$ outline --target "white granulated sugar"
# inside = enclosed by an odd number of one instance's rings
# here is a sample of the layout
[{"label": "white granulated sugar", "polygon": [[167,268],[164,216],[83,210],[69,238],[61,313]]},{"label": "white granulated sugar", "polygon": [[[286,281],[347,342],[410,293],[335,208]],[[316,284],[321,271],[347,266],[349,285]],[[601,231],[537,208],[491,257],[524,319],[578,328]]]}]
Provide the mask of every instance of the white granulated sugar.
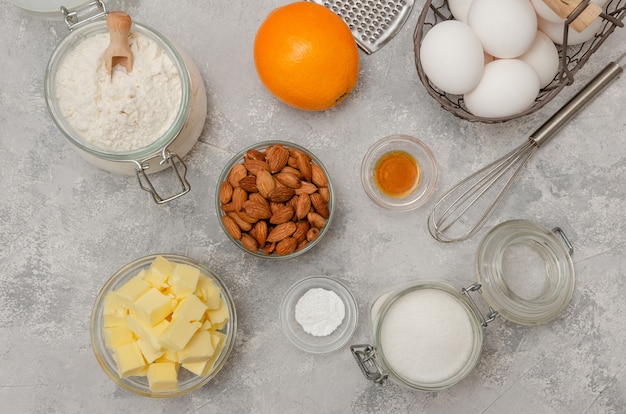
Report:
[{"label": "white granulated sugar", "polygon": [[295,308],[295,319],[308,334],[319,337],[331,335],[341,324],[345,316],[345,306],[342,300],[335,292],[321,288],[311,288],[297,302]]},{"label": "white granulated sugar", "polygon": [[411,381],[423,384],[435,384],[453,377],[466,365],[472,353],[473,347],[473,335],[472,322],[467,311],[458,300],[448,293],[437,289],[421,289],[410,292],[395,301],[385,313],[380,332],[380,341],[386,362],[398,375]]},{"label": "white granulated sugar", "polygon": [[114,66],[112,77],[107,73],[104,66],[103,55],[109,43],[109,33],[96,34],[86,38],[67,54],[59,65],[55,80],[57,98],[61,112],[71,127],[88,143],[100,149],[116,152],[133,150],[145,147],[160,138],[172,124],[178,113],[182,97],[181,79],[176,67],[170,58],[156,42],[144,35],[132,32],[129,38],[130,45],[134,58],[133,70],[129,73],[120,65]]}]

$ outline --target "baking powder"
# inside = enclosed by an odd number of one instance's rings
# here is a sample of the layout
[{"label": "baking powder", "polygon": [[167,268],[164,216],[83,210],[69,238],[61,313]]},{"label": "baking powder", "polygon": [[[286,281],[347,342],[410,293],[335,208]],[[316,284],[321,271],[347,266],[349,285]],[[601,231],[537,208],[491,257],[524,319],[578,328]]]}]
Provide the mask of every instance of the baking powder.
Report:
[{"label": "baking powder", "polygon": [[327,336],[333,333],[341,324],[345,316],[345,306],[342,300],[335,292],[321,288],[312,288],[305,293],[297,302],[295,308],[295,319],[301,325],[305,332],[314,336]]},{"label": "baking powder", "polygon": [[114,66],[112,76],[107,73],[104,66],[103,55],[109,43],[109,33],[100,33],[87,37],[67,54],[59,66],[55,80],[56,96],[62,114],[73,129],[88,143],[100,149],[116,152],[133,150],[145,147],[160,138],[172,124],[179,111],[182,97],[181,79],[176,67],[170,58],[156,42],[143,34],[131,32],[129,39],[130,47],[134,57],[133,70],[129,73],[120,65]]}]

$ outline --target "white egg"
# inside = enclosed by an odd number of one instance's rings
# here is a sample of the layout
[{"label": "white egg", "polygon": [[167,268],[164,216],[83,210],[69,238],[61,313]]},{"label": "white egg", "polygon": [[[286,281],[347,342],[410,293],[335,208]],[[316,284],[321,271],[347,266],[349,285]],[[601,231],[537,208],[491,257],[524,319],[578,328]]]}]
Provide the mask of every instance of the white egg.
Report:
[{"label": "white egg", "polygon": [[468,24],[477,34],[486,52],[497,58],[513,58],[525,53],[530,47],[534,40],[537,28],[537,17],[534,9],[528,0],[474,0],[469,8],[468,17]]},{"label": "white egg", "polygon": [[559,17],[543,0],[531,0],[533,6],[538,16],[539,17],[547,21],[558,23],[562,22],[566,19]]},{"label": "white egg", "polygon": [[557,48],[550,38],[545,34],[538,30],[534,41],[530,49],[518,58],[529,64],[538,74],[541,88],[545,87],[552,81],[559,70],[559,56]]},{"label": "white egg", "polygon": [[[604,19],[597,18],[585,29],[581,33],[570,27],[568,27],[568,37],[567,42],[569,46],[574,45],[581,44],[593,38],[600,30]],[[561,45],[563,44],[564,30],[565,22],[558,23],[550,22],[538,17],[538,28],[543,32],[555,43]]]},{"label": "white egg", "polygon": [[532,105],[539,92],[539,78],[533,68],[524,61],[517,59],[498,59],[485,66],[482,79],[475,89],[464,95],[464,100],[467,108],[473,115],[489,118],[496,118],[512,116],[521,113]]},{"label": "white egg", "polygon": [[454,18],[467,24],[467,17],[470,6],[473,0],[448,0],[447,4]]},{"label": "white egg", "polygon": [[473,89],[481,79],[484,65],[484,56],[480,41],[472,29],[461,21],[449,20],[437,24],[430,29],[423,38],[420,49],[420,61],[425,74],[434,85],[446,92],[460,95]]}]

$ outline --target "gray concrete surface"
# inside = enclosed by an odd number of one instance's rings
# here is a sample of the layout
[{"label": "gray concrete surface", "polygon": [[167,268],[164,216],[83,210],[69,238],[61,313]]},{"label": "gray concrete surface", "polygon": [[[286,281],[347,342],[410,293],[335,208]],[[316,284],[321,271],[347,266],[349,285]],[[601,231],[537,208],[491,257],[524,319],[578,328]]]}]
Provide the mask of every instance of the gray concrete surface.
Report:
[{"label": "gray concrete surface", "polygon": [[[428,235],[425,226],[430,204],[411,213],[393,214],[376,207],[363,192],[359,176],[361,158],[375,141],[394,132],[414,135],[430,145],[440,164],[441,178],[436,195],[478,167],[518,145],[599,70],[626,50],[626,31],[618,30],[577,76],[575,84],[536,114],[500,125],[475,124],[455,118],[431,100],[418,80],[414,62],[412,36],[422,2],[418,2],[401,34],[373,56],[361,55],[360,77],[356,90],[337,108],[316,114],[288,108],[268,95],[256,76],[251,49],[256,29],[269,11],[284,2],[275,0],[262,2],[140,0],[108,2],[110,8],[125,9],[138,21],[156,28],[184,48],[198,65],[207,88],[208,116],[201,139],[186,158],[193,191],[177,201],[159,207],[138,186],[135,178],[104,173],[79,157],[56,129],[44,102],[43,81],[47,59],[67,31],[63,23],[37,19],[4,2],[0,3],[0,137],[2,160],[0,164],[0,401],[12,413],[134,412],[263,413],[623,413],[626,409],[626,259],[624,253],[626,242],[626,144],[626,79],[620,78],[568,125],[528,165],[510,195],[483,232],[467,242],[449,245],[439,244]],[[367,304],[389,284],[412,279],[441,279],[463,287],[474,281],[473,259],[480,238],[498,222],[519,217],[563,229],[573,242],[577,286],[570,306],[559,319],[542,326],[524,327],[499,319],[488,327],[483,355],[477,368],[466,380],[446,391],[428,393],[407,390],[395,384],[376,385],[364,379],[347,346],[329,355],[309,355],[291,345],[281,331],[277,313],[283,293],[296,281],[309,275],[332,275],[347,284],[358,300],[360,316],[352,344],[370,341]],[[180,253],[201,261],[222,277],[233,293],[239,318],[236,347],[226,366],[212,382],[187,396],[165,400],[138,397],[118,388],[99,368],[90,346],[89,319],[94,299],[103,283],[122,265],[141,256],[160,252]],[[229,242],[218,223],[213,205],[217,177],[225,162],[244,146],[266,139],[283,139],[307,146],[325,162],[335,183],[337,195],[336,217],[330,233],[313,251],[290,261],[269,261],[250,257]]]}]

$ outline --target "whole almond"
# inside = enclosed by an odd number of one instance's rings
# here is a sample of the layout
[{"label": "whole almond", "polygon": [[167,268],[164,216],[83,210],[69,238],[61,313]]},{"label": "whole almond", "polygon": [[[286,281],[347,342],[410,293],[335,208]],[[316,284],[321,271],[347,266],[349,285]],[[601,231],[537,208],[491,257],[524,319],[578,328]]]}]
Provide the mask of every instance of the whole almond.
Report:
[{"label": "whole almond", "polygon": [[280,224],[291,220],[294,214],[294,210],[291,206],[283,205],[277,209],[272,215],[269,220],[271,224]]},{"label": "whole almond", "polygon": [[270,243],[266,243],[264,247],[263,248],[264,253],[267,255],[274,253],[276,245],[276,242],[272,242]]},{"label": "whole almond", "polygon": [[246,167],[242,164],[235,164],[231,169],[228,175],[227,180],[233,187],[237,187],[239,185],[239,181],[247,175],[247,171]]},{"label": "whole almond", "polygon": [[276,186],[276,184],[270,172],[263,170],[259,170],[257,174],[256,184],[259,192],[262,196],[267,198],[269,194]]},{"label": "whole almond", "polygon": [[280,144],[277,144],[270,147],[266,150],[266,160],[270,167],[270,172],[275,173],[279,172],[282,168],[286,166],[288,161],[289,155],[289,151]]},{"label": "whole almond", "polygon": [[296,211],[295,211],[297,219],[302,219],[306,218],[306,217],[309,212],[311,208],[311,200],[309,194],[302,194],[298,196],[296,207]]},{"label": "whole almond", "polygon": [[296,224],[290,221],[283,223],[279,224],[270,231],[267,237],[267,242],[278,242],[282,240],[287,237],[291,236],[296,230]]},{"label": "whole almond", "polygon": [[306,235],[310,227],[310,225],[308,221],[303,220],[296,222],[296,231],[293,233],[292,237],[293,237],[299,242],[306,239]]},{"label": "whole almond", "polygon": [[265,206],[269,209],[270,207],[269,201],[259,193],[251,193],[249,196],[249,200],[251,200],[261,204]]},{"label": "whole almond", "polygon": [[299,195],[302,194],[311,194],[317,191],[317,186],[309,182],[304,181],[300,183],[302,184],[299,188],[295,189],[295,193]]},{"label": "whole almond", "polygon": [[236,211],[238,212],[234,212],[240,219],[248,223],[253,224],[260,220],[250,216],[249,215],[242,211]]},{"label": "whole almond", "polygon": [[295,175],[291,173],[284,172],[280,172],[276,174],[275,173],[274,177],[277,181],[283,184],[288,187],[293,188],[297,188],[301,186],[301,180]]},{"label": "whole almond", "polygon": [[233,203],[235,207],[235,211],[240,211],[242,208],[243,204],[248,198],[248,194],[243,188],[239,187],[235,187],[233,191],[232,200]]},{"label": "whole almond", "polygon": [[311,242],[317,239],[320,233],[320,229],[316,227],[313,227],[309,229],[306,235],[306,239],[310,242]]},{"label": "whole almond", "polygon": [[257,175],[259,170],[264,170],[269,172],[270,170],[269,164],[265,161],[254,159],[244,160],[244,165],[248,172],[253,175]]},{"label": "whole almond", "polygon": [[326,176],[324,172],[321,167],[315,164],[311,164],[312,176],[312,182],[319,187],[325,187],[328,185],[328,181]]},{"label": "whole almond", "polygon": [[312,171],[311,160],[309,156],[303,153],[299,153],[296,158],[298,167],[303,176],[306,181],[312,181]]},{"label": "whole almond", "polygon": [[256,183],[256,177],[253,175],[248,175],[239,181],[239,187],[243,188],[245,191],[249,193],[258,192],[258,189]]},{"label": "whole almond", "polygon": [[258,219],[268,219],[271,215],[271,211],[269,205],[265,205],[261,203],[252,200],[248,200],[243,203],[242,211],[251,217]]},{"label": "whole almond", "polygon": [[319,194],[321,195],[323,200],[328,203],[330,202],[330,191],[328,187],[319,187],[318,190]]},{"label": "whole almond", "polygon": [[228,212],[238,211],[236,207],[234,202],[229,202],[231,203],[223,204],[220,207],[220,208],[223,212],[227,213]]},{"label": "whole almond", "polygon": [[326,220],[322,216],[317,213],[313,212],[309,212],[307,215],[307,219],[311,225],[312,227],[323,228],[326,224]]},{"label": "whole almond", "polygon": [[297,205],[297,204],[299,197],[298,195],[294,195],[290,200],[285,203],[287,205],[291,206],[294,210],[295,213]]},{"label": "whole almond", "polygon": [[222,221],[227,232],[233,239],[238,240],[241,238],[242,234],[240,228],[232,218],[226,215],[225,215],[221,217]]},{"label": "whole almond", "polygon": [[253,236],[259,245],[260,247],[265,245],[268,233],[268,227],[266,221],[261,220],[255,223],[249,233],[252,237]]},{"label": "whole almond", "polygon": [[290,254],[294,252],[298,244],[296,240],[292,237],[287,237],[276,244],[275,251],[278,255],[284,256]]},{"label": "whole almond", "polygon": [[250,235],[246,233],[242,234],[242,235],[240,240],[243,246],[247,249],[253,252],[254,252],[258,251],[259,245],[255,238]]},{"label": "whole almond", "polygon": [[252,159],[264,161],[265,159],[265,154],[262,152],[258,150],[254,149],[251,149],[247,151],[246,155],[247,159]]},{"label": "whole almond", "polygon": [[[299,179],[301,180],[303,177],[300,171],[296,168],[287,165],[279,172],[283,173],[287,173],[291,174],[295,176]],[[294,164],[298,164],[297,163],[294,158]]]},{"label": "whole almond", "polygon": [[227,181],[225,181],[221,183],[218,194],[218,197],[221,204],[225,204],[230,203],[233,192],[233,186]]},{"label": "whole almond", "polygon": [[315,211],[323,217],[329,219],[330,213],[327,202],[323,200],[322,196],[318,193],[312,193],[310,197],[311,202]]},{"label": "whole almond", "polygon": [[272,202],[284,203],[291,199],[295,194],[294,189],[286,187],[278,187],[269,191],[267,198]]},{"label": "whole almond", "polygon": [[[293,155],[288,158],[287,166],[288,166],[299,171],[298,162],[295,156],[294,157]],[[304,178],[304,176],[301,177]]]},{"label": "whole almond", "polygon": [[240,217],[237,213],[238,212],[230,212],[226,215],[231,218],[232,218],[240,229],[242,231],[246,232],[251,230],[252,226],[252,224],[247,222]]},{"label": "whole almond", "polygon": [[308,244],[309,243],[307,239],[300,241],[297,246],[295,251],[299,251],[306,247]]}]

